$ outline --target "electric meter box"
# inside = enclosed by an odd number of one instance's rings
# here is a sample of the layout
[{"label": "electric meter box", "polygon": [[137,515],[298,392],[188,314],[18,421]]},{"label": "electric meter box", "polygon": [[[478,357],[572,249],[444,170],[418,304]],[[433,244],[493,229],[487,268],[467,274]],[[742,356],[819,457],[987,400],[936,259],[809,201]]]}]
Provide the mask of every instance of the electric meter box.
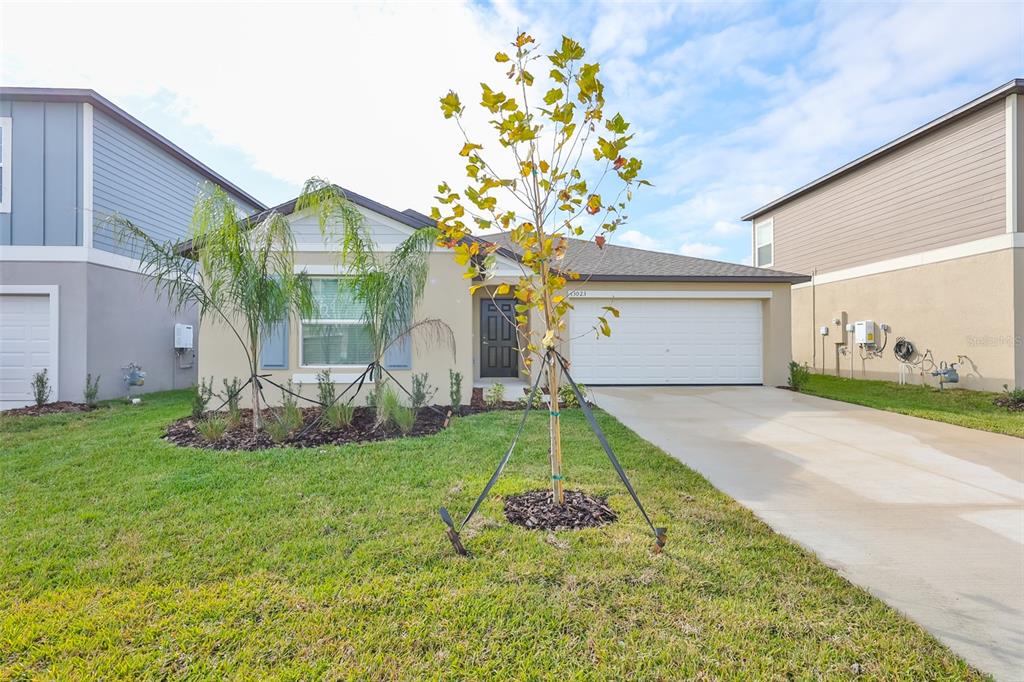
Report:
[{"label": "electric meter box", "polygon": [[176,323],[174,327],[174,347],[178,350],[184,349],[188,350],[193,348],[193,326],[179,323]]},{"label": "electric meter box", "polygon": [[855,321],[854,328],[854,336],[856,344],[864,346],[875,346],[877,338],[877,327],[874,321],[869,320]]}]

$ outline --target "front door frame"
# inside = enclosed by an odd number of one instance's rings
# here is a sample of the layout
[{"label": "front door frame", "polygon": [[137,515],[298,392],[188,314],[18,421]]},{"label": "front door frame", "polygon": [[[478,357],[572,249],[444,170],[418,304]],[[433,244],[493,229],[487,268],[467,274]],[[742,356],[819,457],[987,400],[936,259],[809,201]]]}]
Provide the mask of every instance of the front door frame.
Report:
[{"label": "front door frame", "polygon": [[514,311],[515,299],[508,297],[496,298],[487,297],[480,299],[480,305],[478,309],[479,321],[479,369],[481,378],[519,378],[519,343],[518,334],[514,322],[510,323],[503,320],[499,323],[507,324],[511,326],[513,356],[513,366],[510,370],[501,368],[489,368],[487,361],[487,350],[490,345],[486,332],[486,307],[491,304],[511,303]]}]

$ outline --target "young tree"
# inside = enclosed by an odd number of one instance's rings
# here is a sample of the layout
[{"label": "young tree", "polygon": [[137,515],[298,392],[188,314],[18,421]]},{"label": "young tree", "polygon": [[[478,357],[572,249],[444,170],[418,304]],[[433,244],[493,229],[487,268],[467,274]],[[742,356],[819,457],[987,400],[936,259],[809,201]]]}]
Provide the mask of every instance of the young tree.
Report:
[{"label": "young tree", "polygon": [[[584,63],[585,50],[579,43],[563,35],[560,47],[546,56],[538,53],[535,39],[521,32],[512,43],[513,53],[497,52],[495,61],[506,66],[511,89],[508,93],[482,83],[480,106],[487,111],[503,158],[497,159],[477,140],[471,139],[463,122],[465,106],[453,90],[439,100],[444,117],[456,121],[464,139],[459,155],[465,158],[468,184],[461,193],[442,182],[432,214],[440,229],[439,244],[454,249],[457,262],[466,266],[467,278],[488,279],[497,247],[469,238],[472,229],[506,231],[521,254],[522,275],[514,286],[517,328],[526,345],[521,349],[526,369],[534,359],[545,360],[550,400],[550,454],[554,500],[564,503],[558,393],[558,361],[550,351],[564,341],[565,317],[572,305],[562,292],[568,280],[580,278],[566,259],[571,245],[567,238],[587,235],[602,249],[607,235],[626,221],[625,209],[638,185],[650,184],[638,177],[643,162],[624,153],[632,137],[628,124],[619,113],[606,117],[604,91],[597,63]],[[550,68],[541,104],[536,102],[534,68]],[[594,325],[598,334],[610,335],[609,315],[617,317],[619,312],[609,305]],[[607,178],[617,184],[608,201],[598,190]],[[543,325],[535,329],[528,323],[531,313],[536,312]],[[502,283],[493,291],[498,295],[508,294],[510,286]]]},{"label": "young tree", "polygon": [[[272,326],[293,313],[310,316],[315,310],[308,276],[294,273],[294,237],[289,219],[276,211],[268,211],[251,220],[239,214],[232,199],[218,186],[197,198],[187,240],[159,243],[129,220],[119,216],[111,217],[121,239],[133,241],[138,249],[142,270],[155,290],[178,310],[187,307],[196,307],[202,320],[213,319],[227,326],[237,340],[246,357],[251,380],[258,374],[261,339]],[[311,209],[319,212],[321,232],[327,234],[330,219],[353,222],[359,214],[328,187],[318,181],[307,184],[297,204],[297,210]],[[252,385],[253,430],[263,428],[259,390]]]},{"label": "young tree", "polygon": [[429,272],[429,256],[438,237],[438,231],[432,227],[417,229],[388,254],[382,252],[374,242],[358,211],[355,216],[350,215],[349,204],[339,189],[323,180],[314,179],[307,183],[307,193],[320,198],[317,204],[325,225],[340,227],[341,246],[338,256],[347,276],[341,282],[363,306],[362,320],[368,330],[374,363],[374,392],[378,406],[385,384],[381,364],[387,351],[401,340],[421,336],[445,345],[454,351],[455,344],[453,331],[444,321],[435,318],[415,319],[414,310],[424,294]]}]

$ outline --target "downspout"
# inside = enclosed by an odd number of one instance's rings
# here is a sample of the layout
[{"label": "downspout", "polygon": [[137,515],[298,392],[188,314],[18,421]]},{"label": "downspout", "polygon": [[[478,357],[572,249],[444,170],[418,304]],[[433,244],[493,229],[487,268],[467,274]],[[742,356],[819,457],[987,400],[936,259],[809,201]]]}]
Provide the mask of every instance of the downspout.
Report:
[{"label": "downspout", "polygon": [[[815,283],[817,268],[813,268],[811,278],[812,300],[812,317],[811,321],[812,331],[812,369],[816,370],[816,354],[817,342],[816,335],[817,331],[816,326],[816,294]],[[822,372],[824,375],[824,350],[823,353],[823,361]]]}]

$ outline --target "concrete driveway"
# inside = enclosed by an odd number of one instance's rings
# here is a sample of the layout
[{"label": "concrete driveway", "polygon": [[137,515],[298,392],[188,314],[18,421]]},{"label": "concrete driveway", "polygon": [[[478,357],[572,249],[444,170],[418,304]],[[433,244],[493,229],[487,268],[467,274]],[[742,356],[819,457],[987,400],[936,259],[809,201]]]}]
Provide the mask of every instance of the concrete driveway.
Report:
[{"label": "concrete driveway", "polygon": [[988,433],[769,388],[736,387],[666,388],[596,388],[595,402],[645,438],[695,469],[778,531],[805,546],[840,573],[917,621],[975,666],[1004,680],[1024,679],[1024,440]]}]

